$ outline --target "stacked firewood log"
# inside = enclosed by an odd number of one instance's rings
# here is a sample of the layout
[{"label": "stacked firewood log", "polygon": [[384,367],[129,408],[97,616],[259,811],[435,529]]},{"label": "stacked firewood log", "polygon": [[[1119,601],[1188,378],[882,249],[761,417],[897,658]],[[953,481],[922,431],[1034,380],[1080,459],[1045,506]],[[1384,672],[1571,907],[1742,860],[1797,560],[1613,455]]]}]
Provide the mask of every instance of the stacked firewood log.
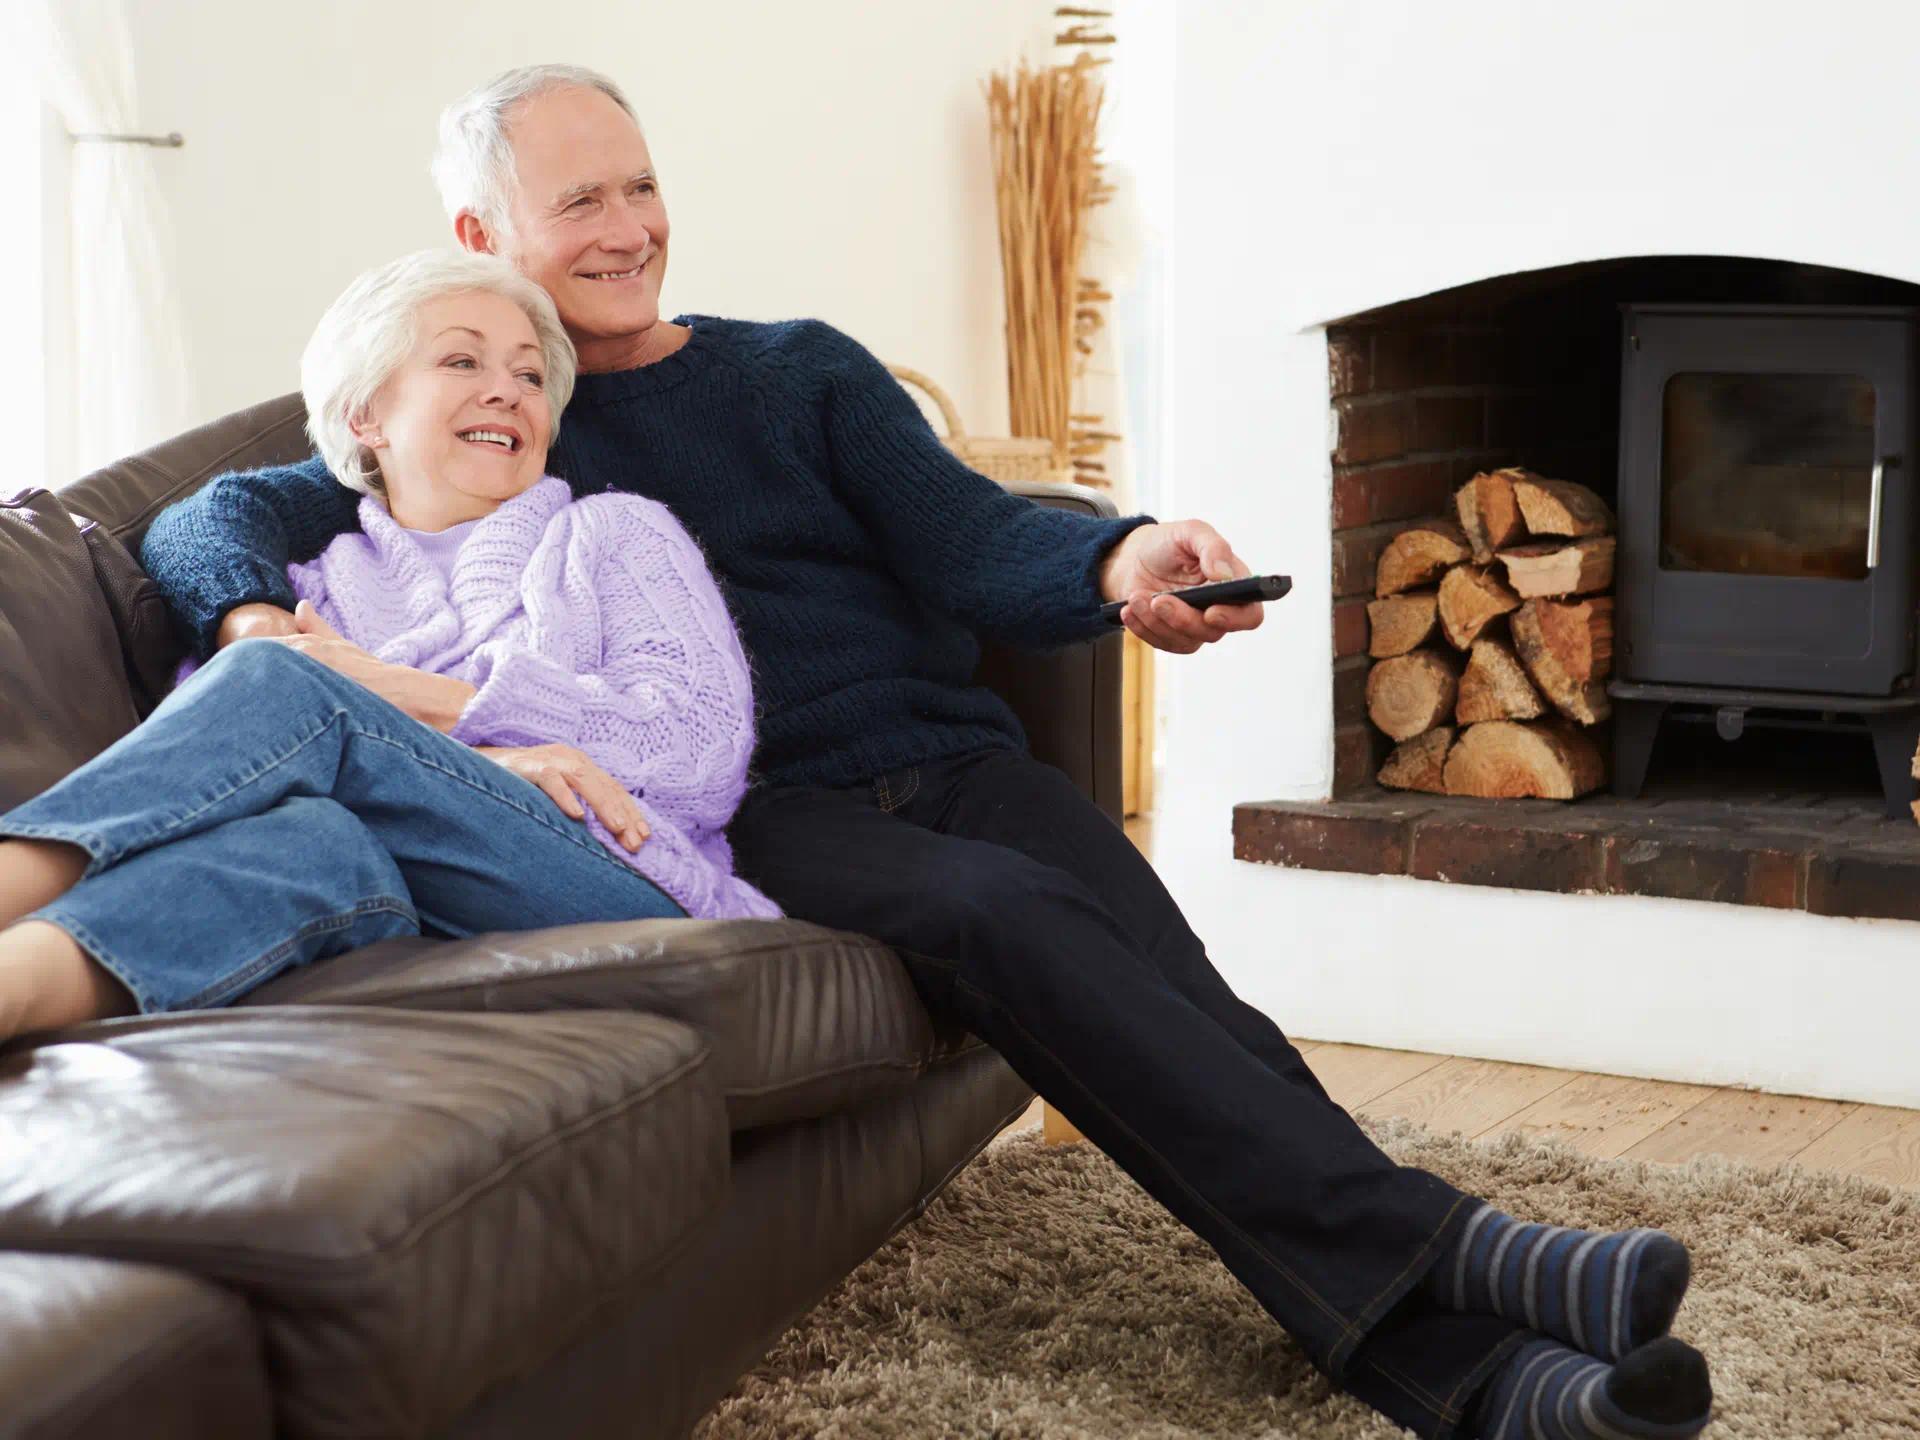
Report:
[{"label": "stacked firewood log", "polygon": [[1377,775],[1382,786],[1480,798],[1576,798],[1605,782],[1604,754],[1593,729],[1611,713],[1604,684],[1611,667],[1614,516],[1602,498],[1582,485],[1511,468],[1476,475],[1454,496],[1458,519],[1418,521],[1390,540],[1377,565],[1376,599],[1369,603],[1371,668],[1366,703],[1371,721],[1398,743]]}]

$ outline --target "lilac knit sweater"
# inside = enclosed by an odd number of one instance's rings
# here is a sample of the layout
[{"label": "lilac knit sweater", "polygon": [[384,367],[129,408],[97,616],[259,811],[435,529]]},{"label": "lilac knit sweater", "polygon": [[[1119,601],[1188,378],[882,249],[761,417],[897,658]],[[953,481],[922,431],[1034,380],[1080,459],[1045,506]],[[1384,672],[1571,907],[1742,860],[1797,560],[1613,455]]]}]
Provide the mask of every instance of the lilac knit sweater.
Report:
[{"label": "lilac knit sweater", "polygon": [[312,561],[287,567],[291,585],[345,638],[384,661],[461,679],[478,687],[450,734],[468,745],[519,746],[560,743],[582,750],[637,798],[652,835],[630,855],[589,810],[586,825],[609,851],[653,881],[696,918],[778,917],[779,906],[736,875],[724,829],[742,797],[755,737],[749,666],[728,610],[697,544],[664,504],[628,493],[599,494],[575,501],[566,481],[547,476],[482,519],[457,552],[450,587],[415,541],[372,496],[359,502],[360,533],[341,533]]}]

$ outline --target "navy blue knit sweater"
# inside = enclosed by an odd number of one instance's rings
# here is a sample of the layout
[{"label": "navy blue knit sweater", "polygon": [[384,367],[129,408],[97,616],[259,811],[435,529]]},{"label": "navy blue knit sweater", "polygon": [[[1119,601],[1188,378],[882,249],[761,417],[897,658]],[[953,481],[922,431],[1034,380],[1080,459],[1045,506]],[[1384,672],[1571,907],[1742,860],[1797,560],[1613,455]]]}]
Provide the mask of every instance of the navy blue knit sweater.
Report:
[{"label": "navy blue knit sweater", "polygon": [[[551,453],[550,468],[579,494],[627,490],[665,502],[707,551],[752,662],[759,734],[752,777],[777,783],[850,785],[891,769],[984,748],[1024,748],[1018,719],[992,691],[971,684],[982,634],[1027,649],[1049,649],[1109,632],[1097,616],[1099,563],[1121,536],[1151,516],[1101,520],[1015,498],[954,459],[886,368],[854,340],[819,321],[758,323],[690,315],[691,339],[676,354],[636,370],[582,376]],[[161,515],[145,536],[141,559],[201,655],[209,652],[221,617],[238,604],[262,601],[293,607],[285,566],[315,556],[338,533],[355,527],[358,495],[335,481],[318,460],[223,476]]]}]

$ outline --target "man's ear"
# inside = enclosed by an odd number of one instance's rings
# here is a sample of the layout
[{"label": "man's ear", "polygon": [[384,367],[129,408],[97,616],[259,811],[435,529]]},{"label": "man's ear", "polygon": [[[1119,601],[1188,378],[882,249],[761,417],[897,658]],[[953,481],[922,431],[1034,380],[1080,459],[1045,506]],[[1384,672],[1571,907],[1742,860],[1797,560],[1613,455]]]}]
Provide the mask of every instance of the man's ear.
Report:
[{"label": "man's ear", "polygon": [[470,210],[462,210],[456,216],[453,223],[456,238],[461,247],[470,252],[489,254],[498,253],[494,236],[483,221]]}]

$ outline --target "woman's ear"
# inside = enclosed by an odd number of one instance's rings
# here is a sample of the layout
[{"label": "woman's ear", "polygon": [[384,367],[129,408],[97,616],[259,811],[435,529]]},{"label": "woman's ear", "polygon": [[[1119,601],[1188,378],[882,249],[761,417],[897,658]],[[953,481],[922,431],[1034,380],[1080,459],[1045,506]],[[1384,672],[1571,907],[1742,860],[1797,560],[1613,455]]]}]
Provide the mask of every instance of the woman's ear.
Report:
[{"label": "woman's ear", "polygon": [[357,442],[368,449],[385,448],[389,443],[384,435],[380,424],[369,409],[363,408],[348,418],[349,431]]}]

